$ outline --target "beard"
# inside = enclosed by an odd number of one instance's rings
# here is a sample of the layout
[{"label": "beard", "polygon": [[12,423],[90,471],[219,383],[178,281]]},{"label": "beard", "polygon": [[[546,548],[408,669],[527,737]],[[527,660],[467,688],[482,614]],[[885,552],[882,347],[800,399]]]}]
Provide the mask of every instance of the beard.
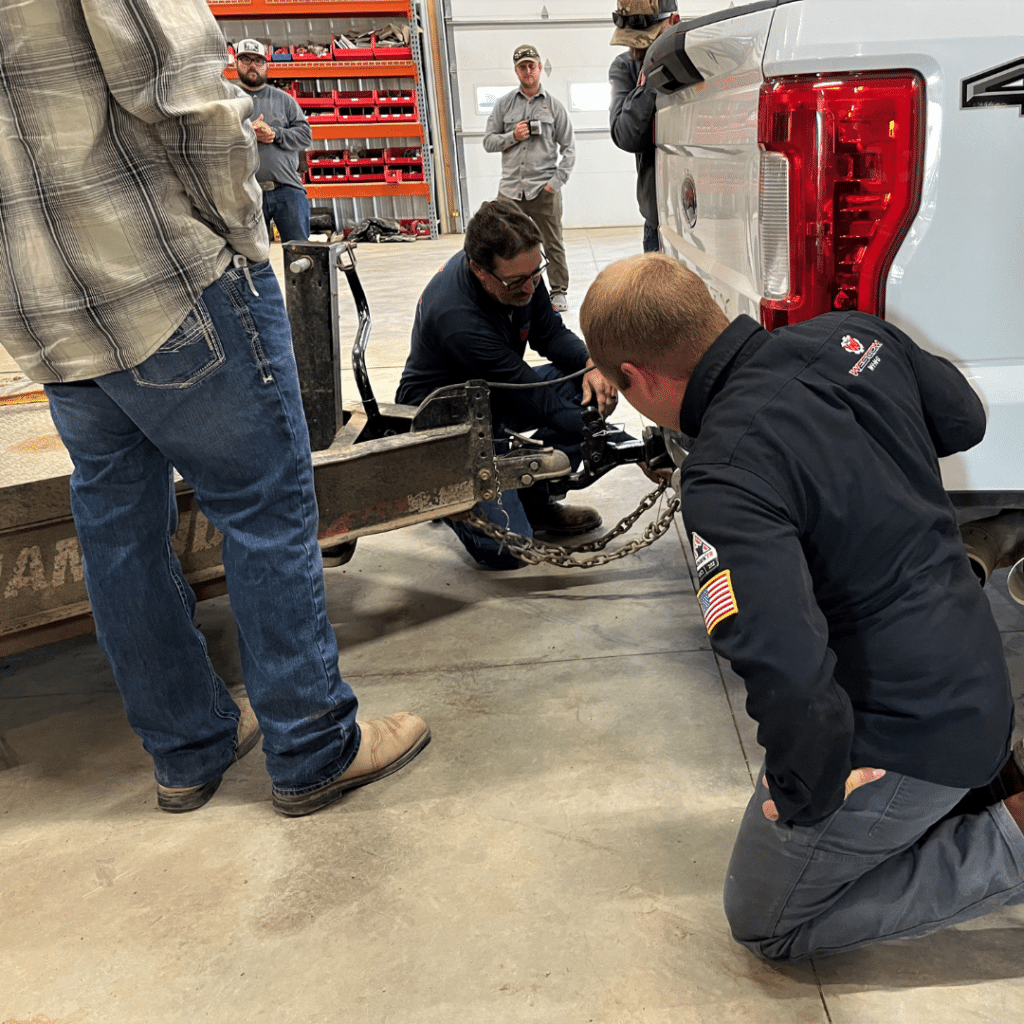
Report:
[{"label": "beard", "polygon": [[251,88],[258,89],[267,83],[268,79],[268,68],[260,71],[255,68],[251,67],[243,71],[239,69],[239,80],[247,86]]}]

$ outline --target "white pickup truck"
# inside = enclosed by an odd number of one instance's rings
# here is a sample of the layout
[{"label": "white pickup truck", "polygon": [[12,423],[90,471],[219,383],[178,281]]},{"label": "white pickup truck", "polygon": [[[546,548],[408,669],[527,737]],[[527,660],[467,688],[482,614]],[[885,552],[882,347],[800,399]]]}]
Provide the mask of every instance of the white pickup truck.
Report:
[{"label": "white pickup truck", "polygon": [[983,583],[998,566],[1013,566],[1007,580],[1013,597],[1024,599],[1024,415],[1024,2],[1020,0],[761,0],[688,21],[663,34],[648,51],[644,71],[658,93],[656,170],[662,248],[699,273],[730,318],[745,312],[770,328],[834,310],[860,309],[884,316],[925,347],[955,362],[981,396],[990,417],[985,441],[969,452],[943,461],[944,482],[958,510],[968,554]]}]

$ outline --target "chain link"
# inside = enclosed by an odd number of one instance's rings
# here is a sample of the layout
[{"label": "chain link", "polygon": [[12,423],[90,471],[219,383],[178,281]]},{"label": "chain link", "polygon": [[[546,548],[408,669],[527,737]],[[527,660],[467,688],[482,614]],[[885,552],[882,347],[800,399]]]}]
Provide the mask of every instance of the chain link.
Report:
[{"label": "chain link", "polygon": [[498,526],[479,514],[475,508],[451,517],[466,522],[500,544],[516,557],[529,564],[547,563],[566,568],[588,568],[600,566],[635,553],[650,545],[668,530],[680,504],[678,497],[670,499],[665,509],[658,519],[648,524],[640,537],[613,551],[590,558],[574,557],[583,552],[602,551],[612,540],[628,531],[645,512],[652,508],[668,487],[667,481],[663,481],[658,488],[644,497],[637,508],[603,536],[573,548],[552,544],[517,534]]}]

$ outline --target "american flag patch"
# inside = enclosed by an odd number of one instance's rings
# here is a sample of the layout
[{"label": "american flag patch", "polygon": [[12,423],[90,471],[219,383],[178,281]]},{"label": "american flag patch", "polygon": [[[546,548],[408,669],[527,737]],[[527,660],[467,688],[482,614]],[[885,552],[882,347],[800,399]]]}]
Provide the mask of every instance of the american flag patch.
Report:
[{"label": "american flag patch", "polygon": [[739,611],[732,585],[730,570],[724,570],[716,575],[698,591],[698,599],[704,619],[709,636],[716,624]]}]

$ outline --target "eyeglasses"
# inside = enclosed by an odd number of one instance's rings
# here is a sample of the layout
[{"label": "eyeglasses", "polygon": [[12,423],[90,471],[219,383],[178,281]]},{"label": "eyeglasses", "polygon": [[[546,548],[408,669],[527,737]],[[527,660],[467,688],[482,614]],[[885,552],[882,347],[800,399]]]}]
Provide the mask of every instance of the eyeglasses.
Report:
[{"label": "eyeglasses", "polygon": [[612,20],[617,27],[638,30],[646,29],[660,20],[658,16],[643,14],[627,14],[618,10],[612,13]]},{"label": "eyeglasses", "polygon": [[542,275],[549,264],[546,260],[536,271],[531,274],[513,278],[508,280],[504,280],[498,277],[492,271],[488,271],[495,279],[507,289],[514,292],[522,289],[529,280],[535,284],[539,283]]},{"label": "eyeglasses", "polygon": [[241,55],[236,58],[236,64],[246,66],[250,65],[258,67],[265,67],[267,63],[266,59],[262,57],[253,57],[246,55]]}]

